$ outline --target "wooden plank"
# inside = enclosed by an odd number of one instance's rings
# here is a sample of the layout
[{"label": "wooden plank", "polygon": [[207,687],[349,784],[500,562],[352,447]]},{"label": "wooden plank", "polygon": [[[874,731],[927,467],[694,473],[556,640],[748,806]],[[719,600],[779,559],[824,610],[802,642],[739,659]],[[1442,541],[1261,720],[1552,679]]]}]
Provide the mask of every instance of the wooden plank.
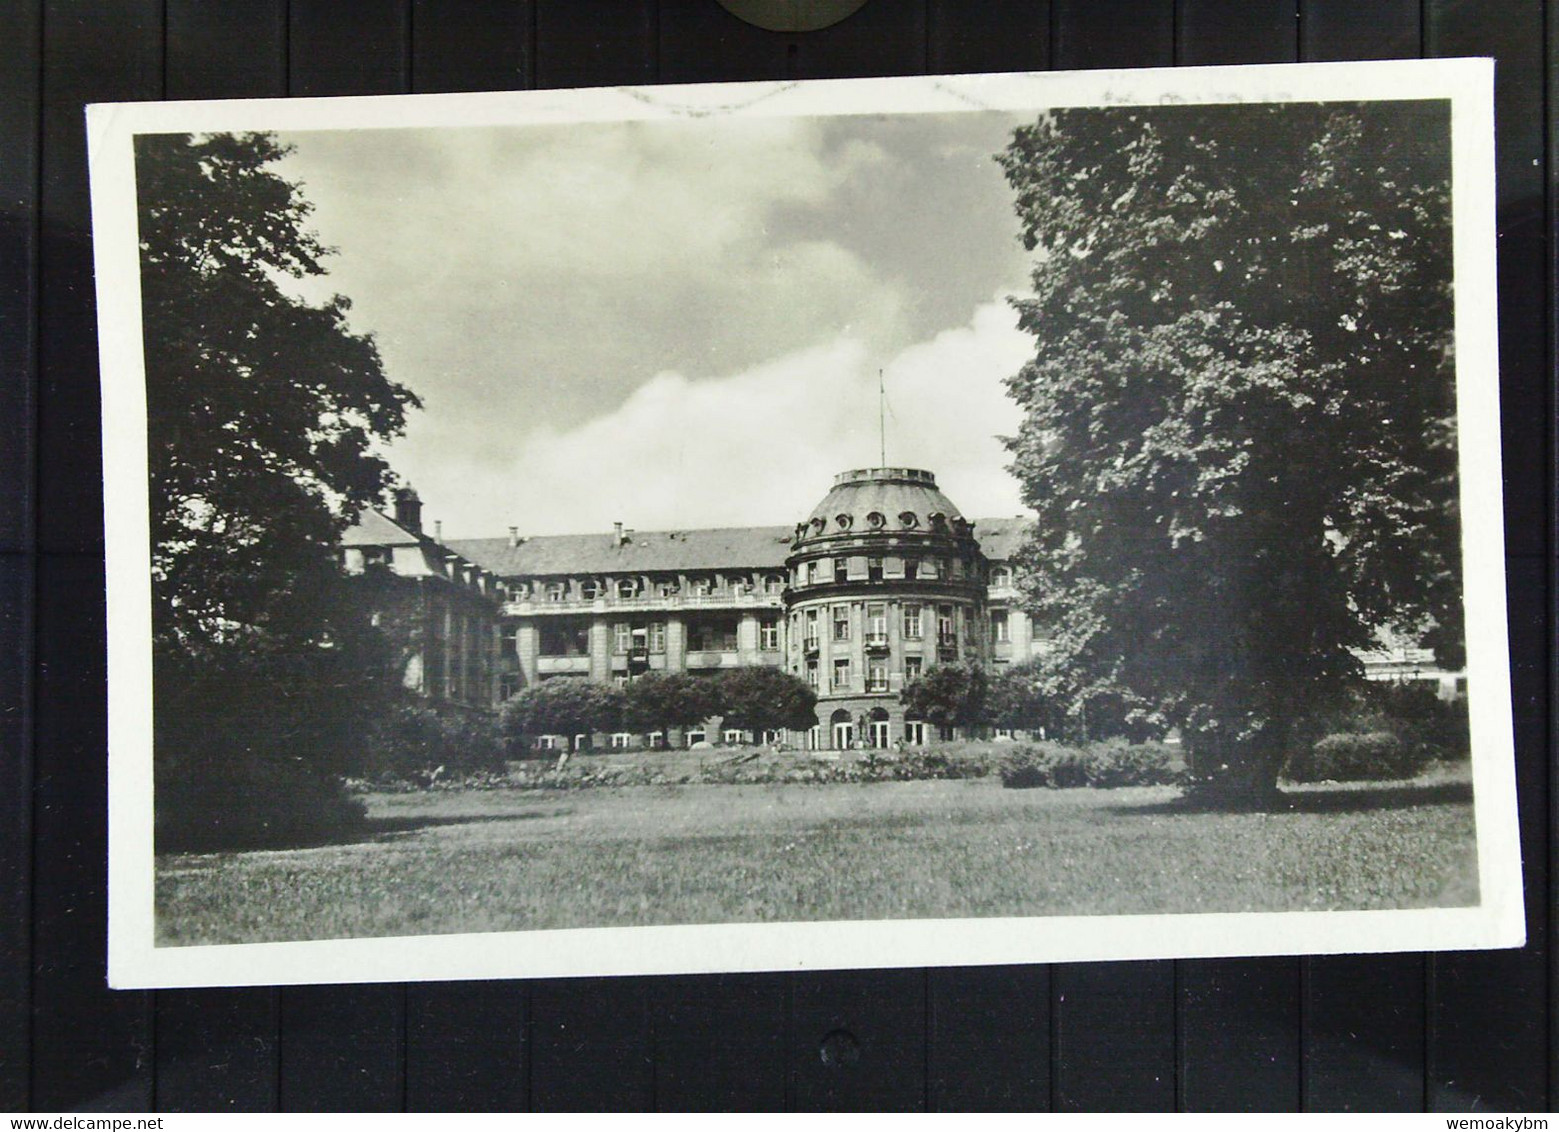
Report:
[{"label": "wooden plank", "polygon": [[793,54],[793,75],[798,78],[865,77],[924,73],[927,69],[928,53],[926,0],[897,0],[893,4],[870,3],[841,22],[797,37]]},{"label": "wooden plank", "polygon": [[1168,961],[1058,965],[1054,973],[1054,1106],[1057,1111],[1158,1111],[1176,1108],[1176,1016],[1175,965]]},{"label": "wooden plank", "polygon": [[29,1110],[33,741],[34,461],[39,233],[39,185],[42,0],[0,6],[0,238],[0,720],[0,842],[0,955],[7,959],[0,967],[0,1109],[19,1112]]},{"label": "wooden plank", "polygon": [[286,93],[287,43],[287,6],[284,0],[228,0],[220,5],[196,0],[166,0],[166,97],[177,99],[197,99],[277,96]]},{"label": "wooden plank", "polygon": [[[1168,0],[1145,2],[1141,0],[1053,0],[1053,48],[1054,66],[1061,70],[1166,66],[1174,61],[1174,4]],[[1123,29],[1130,29],[1130,34],[1122,34]]]},{"label": "wooden plank", "polygon": [[654,1104],[660,1111],[777,1111],[784,1107],[786,1072],[785,1026],[786,977],[782,975],[726,975],[653,980],[649,985],[649,1010],[654,1023]]},{"label": "wooden plank", "polygon": [[43,554],[38,558],[36,620],[37,632],[33,966],[32,1105],[41,1110],[148,1110],[152,1099],[151,994],[108,991],[106,984],[106,889],[105,668],[101,648],[104,630],[102,561],[94,555]]},{"label": "wooden plank", "polygon": [[[155,999],[155,1104],[160,1111],[270,1111],[276,1107],[279,1086],[278,993],[266,988],[233,989],[214,988],[159,993]],[[286,0],[251,0],[215,5],[195,0],[167,0],[165,84],[170,98],[264,97],[286,93]]]},{"label": "wooden plank", "polygon": [[103,539],[97,348],[85,146],[84,106],[91,102],[156,98],[161,92],[161,0],[49,0],[44,9],[41,181],[42,253],[40,268],[37,422],[37,540],[41,548],[61,552],[100,549]]},{"label": "wooden plank", "polygon": [[288,57],[289,61],[289,94],[310,96],[406,93],[409,89],[410,53],[410,0],[355,0],[350,5],[331,0],[293,0],[289,7]]},{"label": "wooden plank", "polygon": [[1508,591],[1522,853],[1525,868],[1528,945],[1522,950],[1434,957],[1430,966],[1429,1107],[1436,1109],[1547,1110],[1550,1101],[1549,966],[1551,895],[1549,887],[1551,759],[1549,724],[1550,564],[1551,477],[1534,478],[1529,469],[1551,465],[1552,378],[1547,332],[1552,299],[1547,290],[1550,243],[1544,195],[1545,115],[1544,5],[1538,0],[1485,0],[1469,5],[1433,0],[1426,6],[1425,47],[1434,56],[1491,55],[1496,61],[1495,97],[1499,248],[1500,367]]},{"label": "wooden plank", "polygon": [[663,0],[659,11],[658,42],[660,81],[674,83],[744,81],[786,78],[793,37],[761,29],[736,17],[719,5],[698,0]]},{"label": "wooden plank", "polygon": [[39,263],[37,441],[37,559],[33,844],[32,1106],[42,1109],[146,1109],[151,1099],[150,995],[108,992],[105,985],[106,885],[106,824],[101,481],[95,318],[89,233],[84,105],[94,101],[156,97],[161,91],[161,0],[52,0],[43,9],[41,63],[41,257]]},{"label": "wooden plank", "polygon": [[934,1111],[1042,1111],[1051,1108],[1051,968],[1043,966],[937,969],[930,973],[930,1016],[928,1038],[929,1107]]},{"label": "wooden plank", "polygon": [[1041,70],[1050,66],[1050,0],[993,0],[973,5],[961,0],[930,0],[928,11],[929,70],[935,73],[1003,72]]},{"label": "wooden plank", "polygon": [[1302,1050],[1303,1106],[1307,1111],[1421,1111],[1425,1096],[1424,1056],[1425,964],[1421,955],[1380,955],[1376,956],[1328,956],[1304,960],[1306,976],[1305,1019]]},{"label": "wooden plank", "polygon": [[535,0],[535,78],[538,88],[559,88],[652,83],[657,80],[657,6],[653,0]]},{"label": "wooden plank", "polygon": [[789,1107],[800,1111],[918,1111],[926,1105],[926,973],[918,970],[838,971],[792,975],[789,1045]]},{"label": "wooden plank", "polygon": [[1185,65],[1233,65],[1295,61],[1299,50],[1299,21],[1294,0],[1181,0],[1176,9],[1176,62]]},{"label": "wooden plank", "polygon": [[215,988],[158,992],[155,1003],[155,1109],[162,1112],[248,1112],[275,1111],[278,1099],[279,1077],[278,1021],[279,993],[271,988]]},{"label": "wooden plank", "polygon": [[530,1004],[530,1104],[532,1111],[645,1111],[654,1105],[654,1060],[653,1041],[646,1000],[647,979],[589,978],[541,981],[532,985]]},{"label": "wooden plank", "polygon": [[1304,61],[1333,61],[1408,58],[1418,57],[1421,52],[1422,29],[1420,0],[1372,0],[1371,4],[1361,5],[1354,0],[1304,0],[1300,5],[1300,55]]},{"label": "wooden plank", "polygon": [[280,1042],[278,1108],[282,1111],[365,1112],[400,1111],[404,1106],[404,989],[394,985],[366,984],[345,986],[285,987],[280,993]]},{"label": "wooden plank", "polygon": [[413,985],[407,989],[406,1062],[406,1108],[418,1112],[523,1111],[527,1106],[527,997],[525,984],[516,982],[462,982]]},{"label": "wooden plank", "polygon": [[523,89],[534,85],[532,42],[534,11],[530,0],[413,0],[411,23],[412,58],[411,67],[412,89],[418,93]]},{"label": "wooden plank", "polygon": [[1188,1111],[1298,1111],[1301,1099],[1300,1052],[1300,985],[1298,960],[1285,958],[1187,961],[1177,965],[1180,996],[1180,1032],[1179,1095],[1181,1108]]}]

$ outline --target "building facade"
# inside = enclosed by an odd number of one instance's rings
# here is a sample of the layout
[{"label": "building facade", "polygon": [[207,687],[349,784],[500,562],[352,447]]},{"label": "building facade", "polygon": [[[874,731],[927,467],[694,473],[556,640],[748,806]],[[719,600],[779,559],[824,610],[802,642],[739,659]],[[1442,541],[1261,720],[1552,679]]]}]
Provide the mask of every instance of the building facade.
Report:
[{"label": "building facade", "polygon": [[[637,532],[619,525],[609,534],[523,537],[513,528],[507,538],[439,541],[423,532],[414,495],[402,493],[393,518],[370,512],[345,538],[346,567],[359,573],[385,563],[392,573],[425,579],[427,631],[407,657],[407,684],[435,698],[495,707],[524,687],[562,675],[625,683],[652,671],[711,673],[743,665],[783,667],[818,691],[817,726],[784,740],[823,750],[924,743],[930,724],[905,718],[899,695],[907,684],[932,664],[964,660],[996,667],[1029,659],[1038,648],[1026,616],[1016,604],[1010,556],[1023,531],[1024,519],[967,521],[939,489],[931,472],[907,468],[869,468],[841,473],[809,517],[794,526]],[[692,743],[716,736],[695,729],[681,739]]]}]

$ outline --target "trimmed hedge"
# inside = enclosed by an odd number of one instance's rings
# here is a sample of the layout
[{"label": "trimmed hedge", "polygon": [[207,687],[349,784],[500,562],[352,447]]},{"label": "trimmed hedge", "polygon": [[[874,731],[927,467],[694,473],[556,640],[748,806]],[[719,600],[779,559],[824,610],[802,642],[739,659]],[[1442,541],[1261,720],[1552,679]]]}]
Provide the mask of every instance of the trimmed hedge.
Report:
[{"label": "trimmed hedge", "polygon": [[1127,786],[1176,785],[1185,780],[1180,752],[1170,745],[1154,742],[1135,744],[1116,739],[1075,747],[1044,743],[1017,748],[1002,761],[999,771],[1004,786],[1010,788],[1046,788],[1057,789],[1083,787],[1112,788]]},{"label": "trimmed hedge", "polygon": [[1425,769],[1430,761],[1431,751],[1426,744],[1407,742],[1393,732],[1379,730],[1359,733],[1335,733],[1324,737],[1307,750],[1298,751],[1289,761],[1284,777],[1293,782],[1390,780],[1414,777]]}]

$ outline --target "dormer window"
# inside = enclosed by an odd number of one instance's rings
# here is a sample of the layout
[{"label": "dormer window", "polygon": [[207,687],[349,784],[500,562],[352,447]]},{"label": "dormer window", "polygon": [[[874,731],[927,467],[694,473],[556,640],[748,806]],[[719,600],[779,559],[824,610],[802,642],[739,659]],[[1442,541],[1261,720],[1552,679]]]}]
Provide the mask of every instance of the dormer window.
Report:
[{"label": "dormer window", "polygon": [[626,578],[617,580],[616,587],[617,598],[626,600],[636,598],[639,593],[639,580],[632,578]]},{"label": "dormer window", "polygon": [[846,513],[840,513],[836,518],[836,522],[840,529],[845,530],[849,530],[853,523],[853,517]]},{"label": "dormer window", "polygon": [[587,579],[580,583],[580,592],[582,600],[594,600],[601,596],[602,590],[601,584],[596,579]]},{"label": "dormer window", "polygon": [[1009,587],[1012,583],[1012,573],[1010,567],[999,566],[992,569],[990,579],[990,586],[997,588]]},{"label": "dormer window", "polygon": [[781,593],[784,587],[784,577],[778,574],[769,574],[764,577],[764,593],[772,595]]},{"label": "dormer window", "polygon": [[822,534],[826,526],[826,522],[823,518],[819,517],[811,520],[812,529],[814,534]]},{"label": "dormer window", "polygon": [[919,521],[917,515],[912,511],[904,511],[899,514],[898,518],[902,527],[906,529],[911,529],[917,526]]},{"label": "dormer window", "polygon": [[711,579],[707,577],[699,577],[691,580],[690,585],[692,596],[705,597],[710,596],[713,591],[713,583]]},{"label": "dormer window", "polygon": [[873,511],[867,515],[867,519],[869,526],[876,530],[883,528],[886,522],[886,517],[880,512]]},{"label": "dormer window", "polygon": [[940,530],[945,528],[947,519],[946,514],[939,512],[933,512],[928,517],[931,526],[934,529]]},{"label": "dormer window", "polygon": [[567,583],[560,581],[555,581],[547,583],[546,590],[546,599],[550,602],[561,602],[566,599],[567,591]]}]

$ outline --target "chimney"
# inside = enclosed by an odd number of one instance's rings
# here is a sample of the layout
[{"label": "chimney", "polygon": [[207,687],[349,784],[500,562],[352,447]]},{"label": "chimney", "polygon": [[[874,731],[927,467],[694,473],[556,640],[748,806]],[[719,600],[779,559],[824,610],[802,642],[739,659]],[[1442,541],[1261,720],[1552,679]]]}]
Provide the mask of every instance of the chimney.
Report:
[{"label": "chimney", "polygon": [[416,492],[409,486],[395,490],[393,520],[401,527],[414,534],[421,534],[421,501]]},{"label": "chimney", "polygon": [[442,521],[434,521],[434,540],[440,542],[442,541]]},{"label": "chimney", "polygon": [[624,541],[624,524],[620,521],[614,522],[614,545],[619,547],[623,545]]},{"label": "chimney", "polygon": [[517,526],[510,526],[508,529],[508,544],[511,549],[517,547],[520,543],[519,534],[519,530]]}]

